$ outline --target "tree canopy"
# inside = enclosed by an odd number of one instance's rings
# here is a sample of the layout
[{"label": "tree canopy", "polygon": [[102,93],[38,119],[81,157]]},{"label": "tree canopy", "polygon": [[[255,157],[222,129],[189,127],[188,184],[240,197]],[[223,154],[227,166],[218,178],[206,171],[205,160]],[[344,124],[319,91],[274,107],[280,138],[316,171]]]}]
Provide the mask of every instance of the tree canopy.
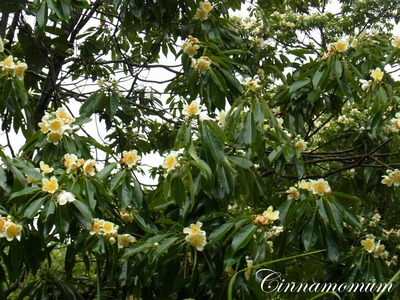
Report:
[{"label": "tree canopy", "polygon": [[[400,18],[399,1],[377,0],[224,0],[217,1],[167,0],[2,0],[0,4],[0,159],[0,299],[226,299],[310,299],[320,292],[286,290],[267,294],[257,271],[265,267],[280,273],[286,282],[305,283],[386,283],[397,278],[400,246],[400,225],[397,219],[400,212],[400,82],[400,33],[395,31]],[[343,299],[378,299],[383,293],[342,290],[330,295]],[[399,290],[395,289],[384,293],[385,299],[399,299]],[[15,139],[24,140],[16,149]]]}]

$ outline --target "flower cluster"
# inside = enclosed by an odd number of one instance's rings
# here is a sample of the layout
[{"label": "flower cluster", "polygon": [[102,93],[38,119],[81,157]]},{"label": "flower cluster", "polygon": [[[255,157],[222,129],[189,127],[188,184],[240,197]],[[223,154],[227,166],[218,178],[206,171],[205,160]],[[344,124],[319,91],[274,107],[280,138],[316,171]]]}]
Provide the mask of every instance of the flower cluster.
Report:
[{"label": "flower cluster", "polygon": [[382,179],[381,183],[386,185],[390,187],[390,186],[394,185],[396,187],[400,186],[400,170],[396,169],[394,170],[387,170],[386,173],[388,175],[382,175],[383,179]]},{"label": "flower cluster", "polygon": [[142,156],[138,155],[137,150],[132,150],[128,151],[123,151],[123,156],[121,160],[121,164],[125,165],[130,169],[136,165],[137,165],[141,158],[141,157]]},{"label": "flower cluster", "polygon": [[[330,44],[330,47],[328,52],[320,59],[325,60],[326,60],[332,55],[338,52],[340,53],[344,53],[348,51],[349,47],[354,48],[356,48],[358,44],[358,39],[356,38],[352,38],[352,39],[348,37],[346,38],[342,37],[344,38],[339,39],[334,43]],[[349,43],[350,41],[351,39],[351,43]]]},{"label": "flower cluster", "polygon": [[92,159],[88,160],[82,159],[78,159],[78,157],[74,154],[70,154],[68,153],[64,155],[64,165],[66,169],[66,173],[69,174],[73,172],[78,170],[82,170],[85,176],[93,176],[95,175],[95,171],[96,161]]},{"label": "flower cluster", "polygon": [[[42,191],[46,192],[52,195],[56,193],[58,191],[59,187],[58,181],[56,177],[51,175],[50,179],[44,176],[47,174],[51,174],[54,170],[54,169],[50,167],[42,161],[40,163],[40,168],[35,168],[36,171],[40,172],[43,176],[41,183],[42,185]],[[72,202],[76,200],[74,195],[70,192],[64,191],[60,191],[56,198],[59,205],[64,205],[67,203]]]},{"label": "flower cluster", "polygon": [[190,57],[192,57],[196,55],[197,54],[197,50],[200,48],[199,41],[198,39],[193,37],[194,36],[189,35],[188,38],[188,40],[183,43],[181,47],[182,48],[184,53],[185,53]]},{"label": "flower cluster", "polygon": [[385,246],[380,242],[382,241],[375,241],[375,236],[371,234],[368,234],[365,240],[361,240],[361,244],[366,252],[373,254],[374,258],[376,258],[381,257],[382,259],[386,259],[390,256],[389,255],[388,251],[385,251]]},{"label": "flower cluster", "polygon": [[208,1],[203,1],[205,2],[200,2],[200,7],[196,9],[195,19],[197,19],[201,21],[207,20],[209,12],[213,9],[213,8],[212,4]]},{"label": "flower cluster", "polygon": [[196,59],[192,58],[192,68],[199,72],[200,74],[204,74],[210,69],[211,61],[209,57],[207,56],[201,56],[200,58]]},{"label": "flower cluster", "polygon": [[178,153],[174,152],[176,151],[171,151],[170,154],[167,155],[162,166],[165,170],[166,168],[167,173],[169,173],[173,171],[178,167],[179,167],[178,160]]},{"label": "flower cluster", "polygon": [[42,117],[42,122],[39,123],[40,130],[45,134],[47,134],[47,140],[52,143],[56,145],[60,142],[65,132],[72,132],[71,124],[76,120],[63,108],[58,108],[55,112],[47,113]]},{"label": "flower cluster", "polygon": [[307,190],[313,194],[316,195],[323,196],[328,194],[331,193],[331,189],[328,182],[321,178],[317,180],[301,180],[297,185],[299,189]]},{"label": "flower cluster", "polygon": [[136,242],[136,238],[128,234],[118,234],[119,226],[112,222],[101,219],[96,218],[92,221],[94,222],[88,226],[88,230],[90,230],[90,235],[94,236],[95,235],[107,238],[110,243],[114,244],[117,240],[119,249],[127,247],[132,243]]},{"label": "flower cluster", "polygon": [[206,238],[206,233],[203,229],[202,231],[201,228],[203,224],[200,222],[195,223],[197,224],[191,224],[190,227],[186,227],[183,229],[183,233],[187,235],[185,239],[190,245],[195,247],[199,251],[203,251],[207,243]]},{"label": "flower cluster", "polygon": [[185,104],[183,108],[183,114],[189,116],[187,117],[192,117],[196,116],[200,114],[201,108],[198,102],[199,101],[193,101],[189,104]]},{"label": "flower cluster", "polygon": [[[24,78],[25,71],[28,67],[26,63],[18,61],[18,59],[16,63],[14,62],[15,60],[12,55],[7,56],[4,60],[0,62],[0,66],[2,71],[6,72],[20,80],[23,80]],[[1,43],[0,44],[0,50],[4,50],[4,42],[0,39]]]},{"label": "flower cluster", "polygon": [[[371,254],[375,258],[383,259],[387,266],[397,265],[398,256],[392,254],[395,250],[397,253],[400,249],[399,245],[400,229],[390,229],[384,228],[385,223],[382,220],[381,214],[377,212],[372,212],[365,216],[357,215],[358,220],[363,227],[361,231],[355,231],[356,236],[361,236],[360,242],[362,249]],[[382,242],[386,242],[384,246]]]},{"label": "flower cluster", "polygon": [[6,241],[11,241],[15,238],[20,241],[21,236],[22,226],[11,221],[11,216],[8,216],[4,217],[0,216],[0,238],[4,238],[4,237],[8,240]]},{"label": "flower cluster", "polygon": [[254,223],[258,224],[259,225],[266,225],[269,223],[273,223],[274,221],[279,219],[279,211],[274,211],[272,206],[269,206],[266,211],[265,210],[262,214],[256,215],[252,215],[253,220],[254,218]]}]

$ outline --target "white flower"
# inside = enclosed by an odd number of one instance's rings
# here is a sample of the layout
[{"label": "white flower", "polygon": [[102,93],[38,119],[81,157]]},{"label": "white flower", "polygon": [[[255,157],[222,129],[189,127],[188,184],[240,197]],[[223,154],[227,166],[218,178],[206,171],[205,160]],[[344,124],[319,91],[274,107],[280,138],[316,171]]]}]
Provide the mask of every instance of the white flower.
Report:
[{"label": "white flower", "polygon": [[271,206],[269,206],[266,211],[263,212],[262,216],[267,219],[273,221],[279,219],[279,211],[273,211],[273,207]]},{"label": "white flower", "polygon": [[305,151],[306,150],[308,145],[307,146],[307,141],[306,143],[303,139],[299,139],[295,144],[295,146],[298,150],[303,151]]},{"label": "white flower", "polygon": [[62,191],[57,197],[58,204],[60,205],[64,205],[68,202],[72,202],[76,200],[74,195],[72,193],[64,191]]},{"label": "white flower", "polygon": [[351,43],[350,45],[352,48],[356,48],[358,44],[358,39],[354,38]]},{"label": "white flower", "polygon": [[54,176],[53,175],[50,179],[50,180],[47,178],[43,178],[42,181],[42,190],[44,191],[52,194],[55,193],[58,188],[58,182],[56,177]]},{"label": "white flower", "polygon": [[66,172],[67,174],[71,173],[71,171],[78,167],[78,157],[74,154],[70,154],[68,153],[64,155],[64,165],[66,168]]},{"label": "white flower", "polygon": [[392,46],[398,48],[400,48],[400,36],[395,36],[392,41]]},{"label": "white flower", "polygon": [[294,199],[295,200],[299,199],[300,195],[300,194],[297,188],[293,187],[291,187],[285,192],[288,193],[287,199],[290,200]]},{"label": "white flower", "polygon": [[195,16],[195,19],[197,19],[201,21],[207,20],[208,16],[208,12],[205,10],[201,8],[197,8]]},{"label": "white flower", "polygon": [[124,163],[129,167],[127,168],[131,168],[138,163],[138,162],[141,158],[142,157],[138,155],[136,150],[133,150],[129,151],[123,151],[123,159],[122,159]]},{"label": "white flower", "polygon": [[368,92],[370,90],[372,83],[372,82],[373,81],[369,80],[360,79],[361,87],[362,90]]},{"label": "white flower", "polygon": [[373,70],[371,70],[371,77],[375,80],[373,81],[378,82],[382,81],[384,74],[384,72],[378,67]]},{"label": "white flower", "polygon": [[171,151],[171,153],[166,157],[162,166],[165,169],[167,169],[167,172],[173,171],[177,165],[178,163],[178,155],[175,151]]},{"label": "white flower", "polygon": [[321,178],[317,180],[311,180],[311,190],[313,194],[317,194],[321,196],[322,196],[331,192],[331,189],[328,182]]},{"label": "white flower", "polygon": [[15,75],[19,80],[23,80],[24,78],[25,71],[28,67],[26,63],[20,62],[14,67]]},{"label": "white flower", "polygon": [[198,251],[203,251],[206,244],[207,244],[206,237],[206,232],[202,230],[201,231],[202,223],[200,222],[195,223],[197,224],[191,224],[190,227],[185,227],[182,232],[188,235],[184,238],[190,245],[195,246]]},{"label": "white flower", "polygon": [[259,81],[254,79],[250,77],[247,77],[242,84],[248,89],[254,92],[255,92],[261,88],[260,84],[259,86]]},{"label": "white flower", "polygon": [[188,115],[186,116],[192,117],[200,114],[200,106],[198,102],[199,101],[193,101],[189,104],[184,105],[183,110],[183,114]]},{"label": "white flower", "polygon": [[201,56],[201,57],[196,60],[197,59],[192,58],[192,68],[193,68],[199,72],[199,73],[204,74],[206,73],[209,68],[210,70],[211,61],[208,56]]},{"label": "white flower", "polygon": [[41,160],[39,164],[40,166],[40,171],[44,174],[52,173],[54,170],[54,168],[48,167],[50,166],[46,164],[42,161]]},{"label": "white flower", "polygon": [[348,48],[349,44],[347,40],[345,39],[341,39],[336,42],[335,47],[338,52],[346,52]]},{"label": "white flower", "polygon": [[222,109],[218,115],[218,120],[221,125],[224,125],[225,123],[225,121],[227,113],[223,110]]},{"label": "white flower", "polygon": [[127,247],[132,243],[136,242],[136,238],[132,236],[129,234],[121,234],[123,235],[118,235],[117,240],[118,238],[118,248],[120,249],[126,247]]},{"label": "white flower", "polygon": [[278,117],[277,119],[276,117],[277,124],[278,122],[278,127],[281,128],[283,128],[283,122],[284,122],[283,118]]},{"label": "white flower", "polygon": [[93,160],[88,160],[84,163],[83,168],[85,176],[86,175],[95,176],[95,168],[96,162]]},{"label": "white flower", "polygon": [[204,234],[205,236],[205,231],[201,230],[202,225],[203,225],[202,223],[198,221],[196,224],[191,224],[190,227],[186,227],[183,229],[183,233],[188,234],[198,234],[196,233]]},{"label": "white flower", "polygon": [[16,224],[12,222],[8,222],[7,224],[6,222],[5,233],[4,231],[7,241],[11,241],[15,238],[18,240],[20,240],[21,230],[22,232],[22,226],[18,224]]},{"label": "white flower", "polygon": [[375,238],[366,238],[365,240],[361,240],[361,244],[365,250],[369,253],[372,253],[374,251],[375,247]]},{"label": "white flower", "polygon": [[213,8],[212,4],[208,1],[203,1],[205,2],[200,2],[200,8],[207,12],[208,14]]}]

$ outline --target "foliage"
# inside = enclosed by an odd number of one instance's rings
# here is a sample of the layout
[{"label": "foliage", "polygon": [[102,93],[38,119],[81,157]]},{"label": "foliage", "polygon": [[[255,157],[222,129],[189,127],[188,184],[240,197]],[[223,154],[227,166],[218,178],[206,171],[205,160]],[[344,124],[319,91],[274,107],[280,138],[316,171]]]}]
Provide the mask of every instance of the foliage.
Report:
[{"label": "foliage", "polygon": [[[308,0],[268,1],[120,0],[3,0],[0,4],[0,118],[2,127],[0,178],[0,299],[263,299],[270,296],[279,299],[299,299],[323,297],[328,294],[284,292],[265,295],[256,274],[265,265],[282,274],[286,282],[309,283],[388,283],[397,281],[400,230],[397,218],[400,211],[399,131],[400,127],[399,92],[400,38],[392,31],[400,16],[399,3],[385,0],[332,1]],[[340,292],[342,299],[399,298],[399,289],[389,292]],[[14,139],[23,139],[23,144],[17,151]],[[93,134],[93,123],[101,132],[99,138]]]}]

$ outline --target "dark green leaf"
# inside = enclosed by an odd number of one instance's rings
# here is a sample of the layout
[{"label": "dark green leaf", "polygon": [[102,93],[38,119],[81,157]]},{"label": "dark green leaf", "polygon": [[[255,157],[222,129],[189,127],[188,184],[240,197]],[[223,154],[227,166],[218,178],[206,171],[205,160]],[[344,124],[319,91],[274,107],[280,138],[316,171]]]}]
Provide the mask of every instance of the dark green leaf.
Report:
[{"label": "dark green leaf", "polygon": [[257,229],[257,225],[253,224],[249,224],[241,228],[241,229],[234,237],[232,241],[232,252],[234,253],[243,248],[247,246],[250,241],[252,240],[253,236]]}]

